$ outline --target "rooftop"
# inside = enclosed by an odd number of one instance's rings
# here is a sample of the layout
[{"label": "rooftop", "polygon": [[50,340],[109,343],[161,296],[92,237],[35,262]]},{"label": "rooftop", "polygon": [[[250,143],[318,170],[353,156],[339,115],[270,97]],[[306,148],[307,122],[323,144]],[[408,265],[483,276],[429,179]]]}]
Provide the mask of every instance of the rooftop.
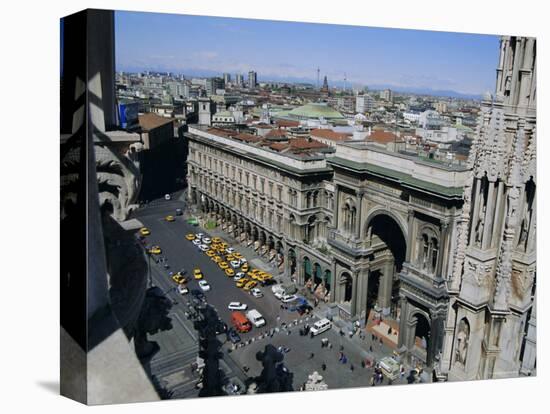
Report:
[{"label": "rooftop", "polygon": [[138,115],[139,123],[143,130],[148,131],[159,127],[169,123],[171,123],[174,121],[172,119],[163,117],[153,113],[146,113]]},{"label": "rooftop", "polygon": [[308,103],[304,105],[291,110],[287,113],[287,117],[297,119],[314,119],[323,118],[328,120],[337,119],[344,119],[344,116],[339,112],[330,107],[325,103]]}]

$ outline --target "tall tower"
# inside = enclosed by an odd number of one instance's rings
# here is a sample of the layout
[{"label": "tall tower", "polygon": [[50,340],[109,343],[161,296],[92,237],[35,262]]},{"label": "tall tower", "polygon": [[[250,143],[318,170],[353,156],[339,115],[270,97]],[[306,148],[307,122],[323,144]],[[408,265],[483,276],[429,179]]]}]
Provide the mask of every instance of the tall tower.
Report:
[{"label": "tall tower", "polygon": [[211,126],[211,118],[212,112],[211,108],[212,104],[211,100],[208,98],[199,98],[198,103],[199,108],[198,111],[198,123],[201,125],[206,125]]},{"label": "tall tower", "polygon": [[458,235],[454,255],[454,268],[447,282],[450,304],[445,329],[445,340],[439,368],[439,375],[450,380],[463,380],[514,377],[523,372],[533,371],[535,366],[535,344],[533,331],[536,327],[534,306],[536,267],[536,44],[535,38],[503,36],[500,42],[500,56],[497,71],[495,99],[487,92],[482,103],[477,134],[468,159],[471,175],[465,187],[462,215],[457,229]]}]

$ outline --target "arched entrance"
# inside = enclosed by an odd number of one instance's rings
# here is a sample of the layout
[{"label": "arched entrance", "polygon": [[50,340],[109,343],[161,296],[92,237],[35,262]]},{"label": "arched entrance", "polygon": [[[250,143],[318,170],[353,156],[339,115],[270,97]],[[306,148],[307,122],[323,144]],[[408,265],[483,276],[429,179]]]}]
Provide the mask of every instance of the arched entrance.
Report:
[{"label": "arched entrance", "polygon": [[430,342],[431,330],[430,323],[428,319],[421,313],[415,313],[414,317],[416,320],[414,332],[414,341],[413,345],[414,349],[413,354],[420,358],[424,362],[429,363],[428,359]]},{"label": "arched entrance", "polygon": [[312,267],[310,259],[308,257],[304,257],[303,261],[304,273],[304,284],[308,282],[312,277]]},{"label": "arched entrance", "polygon": [[328,268],[325,272],[324,278],[325,280],[325,287],[327,291],[327,293],[330,292],[331,288],[331,272]]},{"label": "arched entrance", "polygon": [[313,277],[314,285],[318,285],[318,284],[322,283],[322,271],[321,267],[319,263],[314,263],[313,268]]},{"label": "arched entrance", "polygon": [[339,302],[349,302],[352,300],[353,284],[353,280],[351,276],[348,272],[343,272],[340,276],[340,281],[339,279],[340,287],[340,295]]},{"label": "arched entrance", "polygon": [[405,233],[398,220],[388,213],[384,211],[375,213],[367,220],[365,239],[365,244],[373,249],[375,258],[371,260],[368,281],[368,287],[366,293],[366,313],[367,319],[371,309],[378,305],[384,316],[391,315],[394,319],[398,313],[399,295],[399,272],[401,271],[406,254],[406,238]]}]

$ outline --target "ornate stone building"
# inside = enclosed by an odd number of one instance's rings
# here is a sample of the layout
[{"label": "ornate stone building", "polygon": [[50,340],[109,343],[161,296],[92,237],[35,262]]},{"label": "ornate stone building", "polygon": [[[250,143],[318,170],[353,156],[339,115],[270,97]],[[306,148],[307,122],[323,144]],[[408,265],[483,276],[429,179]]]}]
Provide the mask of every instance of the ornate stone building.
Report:
[{"label": "ornate stone building", "polygon": [[399,322],[396,348],[409,360],[421,361],[434,369],[438,379],[458,380],[515,376],[535,372],[536,319],[534,307],[536,202],[535,141],[536,120],[535,113],[535,39],[504,37],[502,41],[495,99],[488,95],[483,100],[477,135],[467,165],[451,165],[384,149],[365,141],[337,143],[335,153],[279,153],[261,143],[261,137],[218,129],[203,125],[189,127],[188,181],[190,202],[196,204],[226,230],[255,248],[283,272],[294,277],[299,286],[309,288],[332,304],[341,319],[364,325],[371,311]]},{"label": "ornate stone building", "polygon": [[468,175],[466,169],[458,166],[449,166],[411,156],[390,152],[365,142],[339,144],[335,156],[328,160],[334,171],[335,199],[335,225],[330,232],[329,242],[333,259],[332,263],[335,282],[331,298],[337,305],[341,317],[364,323],[372,309],[399,321],[398,347],[408,356],[412,356],[431,365],[434,357],[441,348],[444,322],[448,305],[448,296],[445,289],[445,282],[452,269],[452,256],[454,235],[462,204],[462,189]]},{"label": "ornate stone building", "polygon": [[536,264],[536,40],[532,38],[506,36],[501,38],[495,97],[485,94],[478,126],[478,133],[469,157],[470,177],[464,191],[464,205],[458,231],[453,272],[447,286],[450,297],[439,375],[450,380],[464,380],[509,377],[534,373],[536,362],[535,282]]},{"label": "ornate stone building", "polygon": [[529,374],[535,370],[535,335],[536,325],[534,313],[536,254],[536,42],[534,38],[505,36],[501,38],[495,98],[488,94],[484,97],[477,136],[469,156],[470,177],[464,191],[464,204],[458,235],[458,245],[455,251],[455,265],[448,286],[451,301],[445,329],[445,339],[439,375],[450,380],[514,377],[519,375],[520,371]]},{"label": "ornate stone building", "polygon": [[190,126],[186,135],[189,140],[188,171],[188,195],[191,203],[198,204],[203,211],[210,214],[226,230],[255,248],[283,272],[296,278],[299,285],[310,284],[318,287],[318,293],[323,297],[330,290],[332,282],[331,271],[331,260],[326,247],[328,227],[332,225],[333,208],[332,169],[328,167],[324,156],[317,154],[276,153],[268,148],[257,145],[261,138],[256,136],[203,126]]}]

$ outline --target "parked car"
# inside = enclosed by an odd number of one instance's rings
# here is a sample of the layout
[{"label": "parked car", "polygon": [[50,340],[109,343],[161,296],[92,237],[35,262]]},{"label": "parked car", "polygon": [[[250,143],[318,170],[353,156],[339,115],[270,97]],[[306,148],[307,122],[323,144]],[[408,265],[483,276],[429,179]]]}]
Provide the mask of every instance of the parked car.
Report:
[{"label": "parked car", "polygon": [[148,228],[144,227],[142,227],[139,231],[140,235],[145,236],[150,235],[150,230]]},{"label": "parked car", "polygon": [[190,233],[185,236],[187,240],[192,241],[196,240],[195,239],[195,235],[191,233]]},{"label": "parked car", "polygon": [[244,272],[239,272],[234,276],[234,280],[237,281],[245,277],[246,276]]},{"label": "parked car", "polygon": [[294,294],[290,295],[286,294],[283,294],[280,299],[283,303],[289,303],[294,301],[299,298],[295,295]]},{"label": "parked car", "polygon": [[228,248],[226,248],[226,253],[231,254],[235,252],[235,249],[230,247]]},{"label": "parked car", "polygon": [[253,288],[250,292],[254,297],[258,298],[263,297],[263,295],[262,291],[258,288]]},{"label": "parked car", "polygon": [[165,218],[165,221],[169,222],[173,222],[175,221],[175,217],[171,215],[167,215]]},{"label": "parked car", "polygon": [[203,237],[202,240],[203,244],[211,244],[211,239],[208,237]]},{"label": "parked car", "polygon": [[262,315],[256,309],[252,309],[246,313],[246,316],[251,322],[255,327],[261,327],[267,324],[266,323],[266,322]]},{"label": "parked car", "polygon": [[234,327],[237,331],[242,333],[245,332],[249,332],[252,328],[252,326],[250,322],[247,318],[242,312],[238,311],[233,311],[231,314],[231,321]]},{"label": "parked car", "polygon": [[206,280],[200,280],[198,283],[199,287],[204,291],[209,291],[211,290],[211,286],[209,284]]},{"label": "parked car", "polygon": [[231,310],[246,310],[248,307],[248,305],[240,302],[231,302],[230,304],[229,302],[228,309]]},{"label": "parked car", "polygon": [[177,287],[179,293],[182,295],[188,294],[189,292],[189,290],[185,285],[181,284]]},{"label": "parked car", "polygon": [[209,246],[205,244],[203,244],[199,246],[199,249],[204,252],[208,251],[209,250]]},{"label": "parked car", "polygon": [[175,212],[176,216],[180,216],[183,215],[183,212],[181,208],[177,208]]},{"label": "parked car", "polygon": [[231,328],[226,332],[227,340],[234,344],[235,344],[241,341],[241,339],[239,335],[234,328]]},{"label": "parked car", "polygon": [[196,246],[200,246],[201,244],[201,242],[199,238],[196,238],[192,240],[192,243]]},{"label": "parked car", "polygon": [[234,260],[230,261],[230,264],[233,269],[236,269],[240,267],[240,261],[238,260]]},{"label": "parked car", "polygon": [[201,270],[199,268],[195,268],[193,274],[195,279],[198,280],[203,279],[203,275]]}]

